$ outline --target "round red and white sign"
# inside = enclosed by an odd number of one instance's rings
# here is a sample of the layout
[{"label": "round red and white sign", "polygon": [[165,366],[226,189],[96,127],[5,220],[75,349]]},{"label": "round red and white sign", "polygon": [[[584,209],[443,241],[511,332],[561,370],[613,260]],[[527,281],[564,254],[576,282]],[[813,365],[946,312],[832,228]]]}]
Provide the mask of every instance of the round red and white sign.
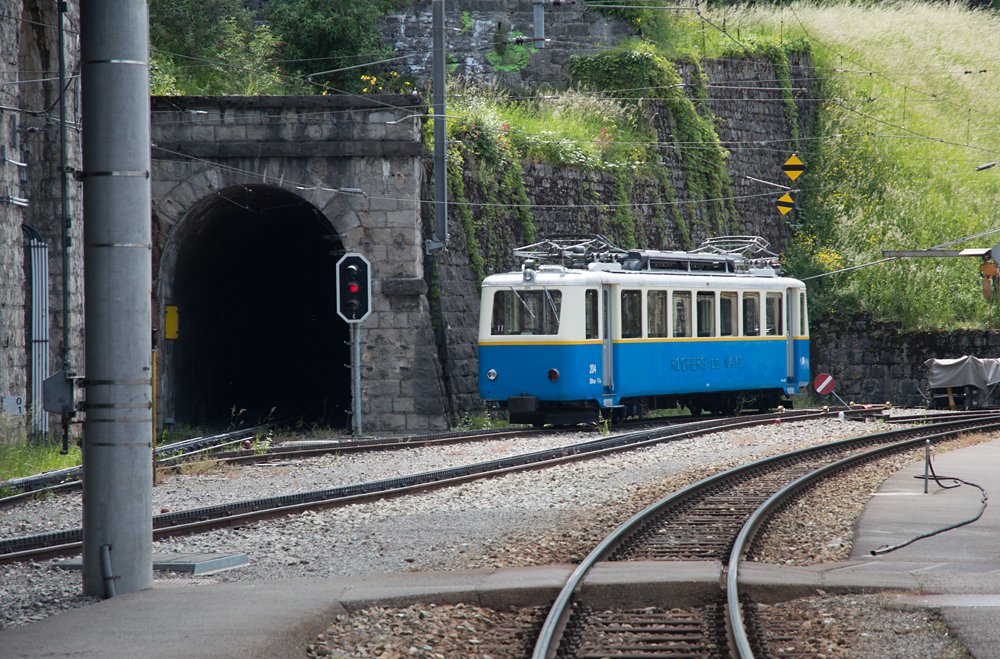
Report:
[{"label": "round red and white sign", "polygon": [[831,374],[825,373],[821,373],[813,380],[813,387],[817,393],[823,395],[831,393],[835,387],[835,381]]}]

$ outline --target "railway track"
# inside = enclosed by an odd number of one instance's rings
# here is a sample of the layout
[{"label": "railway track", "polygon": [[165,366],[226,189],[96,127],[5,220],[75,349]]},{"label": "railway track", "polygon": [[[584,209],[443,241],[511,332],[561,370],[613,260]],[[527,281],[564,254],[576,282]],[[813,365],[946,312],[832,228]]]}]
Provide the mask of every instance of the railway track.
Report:
[{"label": "railway track", "polygon": [[[628,520],[597,546],[575,570],[554,603],[540,631],[533,654],[534,659],[557,657],[738,657],[771,656],[767,639],[793,636],[797,630],[766,629],[755,617],[751,598],[740,593],[739,568],[768,519],[797,494],[827,476],[857,464],[933,442],[942,442],[970,432],[1000,431],[1000,421],[996,414],[965,415],[960,419],[934,420],[921,427],[890,431],[799,450],[757,461],[707,478],[653,504]],[[717,601],[695,609],[678,610],[667,607],[623,606],[614,610],[593,610],[579,595],[587,575],[599,562],[630,560],[718,560],[725,568],[725,583]],[[619,601],[629,602],[629,593],[620,593]]]},{"label": "railway track", "polygon": [[[832,411],[802,410],[764,415],[715,419],[710,418],[664,427],[632,431],[579,443],[474,464],[348,486],[217,505],[157,515],[152,518],[154,538],[201,532],[225,526],[235,526],[315,509],[346,505],[362,501],[403,495],[523,470],[539,469],[573,460],[587,459],[617,451],[630,450],[673,439],[682,439],[724,430],[773,423],[777,419],[792,420],[837,415]],[[79,551],[81,536],[80,528],[0,540],[0,563],[71,554]],[[853,417],[864,417],[882,410],[859,409],[847,411]]]},{"label": "railway track", "polygon": [[[263,425],[184,440],[155,448],[154,454],[157,470],[176,471],[186,465],[203,460],[219,464],[256,464],[311,457],[336,453],[401,449],[535,434],[548,431],[523,428],[461,432],[450,432],[390,438],[354,438],[309,442],[292,442],[261,450],[255,449],[253,445],[260,434],[268,431],[271,426]],[[81,486],[81,468],[78,466],[0,482],[0,492],[12,493],[0,498],[0,509],[33,496],[77,489]],[[246,443],[251,443],[251,448],[245,448]]]}]

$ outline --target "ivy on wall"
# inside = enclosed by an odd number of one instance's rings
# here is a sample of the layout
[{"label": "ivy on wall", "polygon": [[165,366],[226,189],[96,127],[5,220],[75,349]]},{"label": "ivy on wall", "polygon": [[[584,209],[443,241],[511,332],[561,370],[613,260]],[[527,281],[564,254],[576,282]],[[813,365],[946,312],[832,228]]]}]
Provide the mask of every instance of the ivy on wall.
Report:
[{"label": "ivy on wall", "polygon": [[[523,178],[520,155],[512,148],[503,126],[494,126],[489,122],[478,123],[474,120],[462,120],[452,129],[456,140],[449,145],[448,182],[450,194],[456,205],[468,247],[470,262],[477,281],[481,281],[487,273],[509,270],[514,266],[510,249],[514,244],[527,244],[535,241],[535,227],[529,199]],[[467,170],[482,197],[477,212],[473,214],[465,189],[464,174]]]},{"label": "ivy on wall", "polygon": [[461,227],[466,240],[469,260],[476,281],[482,281],[485,275],[484,259],[478,247],[477,230],[472,211],[465,194],[464,180],[462,174],[464,167],[464,158],[461,150],[458,145],[449,145],[447,157],[447,179],[449,199],[453,202],[450,206],[457,210]]},{"label": "ivy on wall", "polygon": [[[730,191],[731,185],[725,161],[729,154],[721,145],[714,126],[714,119],[707,102],[707,78],[699,63],[692,58],[684,63],[690,70],[692,97],[686,93],[684,81],[673,62],[655,53],[652,46],[639,42],[622,49],[591,56],[570,58],[570,77],[572,82],[583,87],[608,93],[636,106],[637,116],[644,116],[658,129],[657,134],[669,136],[672,150],[678,154],[684,166],[686,187],[690,199],[698,201],[711,200],[709,204],[691,205],[691,222],[704,225],[713,233],[726,233],[735,217]],[[634,100],[632,90],[643,89],[641,100]],[[678,226],[690,226],[683,222]]]}]

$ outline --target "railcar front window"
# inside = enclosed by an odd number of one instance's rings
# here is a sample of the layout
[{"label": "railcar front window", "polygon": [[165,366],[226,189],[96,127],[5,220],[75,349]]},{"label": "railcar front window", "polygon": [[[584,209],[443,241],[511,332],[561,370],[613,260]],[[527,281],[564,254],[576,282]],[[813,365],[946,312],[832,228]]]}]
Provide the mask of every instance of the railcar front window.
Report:
[{"label": "railcar front window", "polygon": [[599,331],[600,324],[599,323],[599,292],[595,289],[588,289],[585,293],[585,330],[587,339],[596,339],[600,338]]},{"label": "railcar front window", "polygon": [[720,295],[720,336],[734,336],[737,332],[738,294],[735,292],[722,292]]},{"label": "railcar front window", "polygon": [[621,293],[621,334],[622,338],[638,338],[642,336],[642,302],[641,291],[637,290],[623,290]]},{"label": "railcar front window", "polygon": [[779,336],[784,333],[783,326],[783,315],[782,293],[767,293],[765,303],[766,331],[768,336]]},{"label": "railcar front window", "polygon": [[654,338],[663,338],[668,336],[667,330],[668,326],[668,313],[667,292],[663,290],[654,290],[648,292],[647,296],[648,332],[648,336]]},{"label": "railcar front window", "polygon": [[521,290],[513,289],[497,291],[494,297],[492,324],[492,335],[558,335],[561,307],[561,291],[545,289],[539,290]]},{"label": "railcar front window", "polygon": [[691,337],[692,301],[691,292],[673,292],[673,331],[672,333],[674,337]]},{"label": "railcar front window", "polygon": [[760,336],[760,294],[755,292],[753,293],[743,293],[743,336]]},{"label": "railcar front window", "polygon": [[714,293],[708,292],[699,292],[697,295],[697,335],[700,337],[712,337],[715,333],[715,297]]}]

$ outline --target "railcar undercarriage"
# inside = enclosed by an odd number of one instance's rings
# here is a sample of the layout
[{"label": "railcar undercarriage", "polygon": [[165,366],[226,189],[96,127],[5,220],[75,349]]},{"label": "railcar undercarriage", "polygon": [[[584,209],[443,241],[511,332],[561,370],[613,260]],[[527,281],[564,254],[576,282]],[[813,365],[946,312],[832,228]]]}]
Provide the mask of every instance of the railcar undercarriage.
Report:
[{"label": "railcar undercarriage", "polygon": [[595,401],[541,401],[535,396],[515,396],[508,399],[506,405],[509,422],[513,424],[530,424],[536,427],[547,425],[566,426],[597,423],[603,419],[609,419],[613,422],[633,418],[642,419],[652,410],[688,408],[692,416],[700,416],[706,412],[716,415],[734,415],[749,411],[764,412],[781,407],[789,409],[793,407],[791,399],[785,396],[781,389],[713,393],[707,394],[683,394],[626,398],[622,399],[620,405],[610,408],[600,408]]}]

